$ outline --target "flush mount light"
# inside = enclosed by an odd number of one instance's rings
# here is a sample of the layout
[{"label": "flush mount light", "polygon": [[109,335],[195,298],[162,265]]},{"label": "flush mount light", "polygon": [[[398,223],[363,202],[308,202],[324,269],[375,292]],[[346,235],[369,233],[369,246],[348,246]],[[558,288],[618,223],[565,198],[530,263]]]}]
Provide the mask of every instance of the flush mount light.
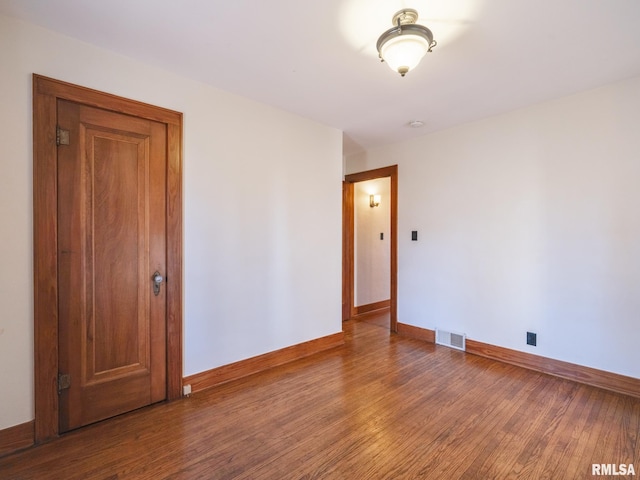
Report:
[{"label": "flush mount light", "polygon": [[420,128],[424,126],[424,122],[419,120],[413,120],[408,123],[408,125],[412,128]]},{"label": "flush mount light", "polygon": [[417,66],[424,55],[437,45],[430,30],[424,26],[416,24],[418,13],[415,9],[404,9],[399,11],[393,16],[392,23],[394,27],[383,33],[377,41],[377,48],[380,59],[388,64],[391,69],[398,72],[403,77],[411,70]]}]

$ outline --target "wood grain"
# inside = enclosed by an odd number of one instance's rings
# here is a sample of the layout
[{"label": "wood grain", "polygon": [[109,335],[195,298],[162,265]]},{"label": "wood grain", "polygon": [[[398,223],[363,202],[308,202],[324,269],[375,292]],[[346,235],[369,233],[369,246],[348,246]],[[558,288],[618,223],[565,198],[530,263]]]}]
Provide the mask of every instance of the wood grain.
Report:
[{"label": "wood grain", "polygon": [[29,447],[34,444],[34,422],[30,421],[19,425],[0,430],[0,457],[4,456]]},{"label": "wood grain", "polygon": [[[472,339],[466,339],[466,352],[472,354],[515,365],[521,367],[567,379],[573,381],[640,398],[640,379],[630,377],[544,357],[536,355],[479,342]],[[425,341],[431,343],[435,343],[435,331],[410,325],[398,323],[398,335]]]},{"label": "wood grain", "polygon": [[399,322],[397,331],[398,335],[419,340],[425,341],[431,343],[435,343],[435,330],[427,329],[406,324]]},{"label": "wood grain", "polygon": [[343,231],[342,242],[342,320],[346,321],[354,315],[354,237],[355,232],[354,215],[354,184],[349,182],[343,182],[343,208],[342,227]]},{"label": "wood grain", "polygon": [[[40,75],[34,73],[33,78],[34,82],[33,86],[35,94],[58,99],[64,99],[89,106],[106,109],[111,111],[148,119],[169,125],[177,126],[182,130],[182,114],[179,112],[110,94]],[[53,137],[55,141],[55,131]]]},{"label": "wood grain", "polygon": [[578,382],[606,389],[612,391],[640,398],[640,379],[621,375],[571,363],[492,345],[468,339],[466,345],[467,352],[556,376]]},{"label": "wood grain", "polygon": [[13,479],[63,478],[68,479],[254,479],[482,479],[569,480],[591,477],[591,463],[633,463],[637,472],[640,467],[640,400],[425,342],[389,334],[389,330],[364,321],[346,321],[345,345],[197,393],[188,398],[139,410],[65,435],[58,440],[0,459],[1,477]]},{"label": "wood grain", "polygon": [[165,124],[167,135],[166,149],[168,165],[166,170],[167,274],[171,282],[166,289],[167,326],[165,334],[166,350],[166,386],[162,389],[170,400],[182,397],[182,189],[182,113],[130,100],[41,76],[33,75],[34,181],[34,290],[35,438],[38,443],[57,437],[59,415],[57,385],[58,361],[58,304],[57,211],[57,150],[55,139],[58,100],[67,100]]},{"label": "wood grain", "polygon": [[192,392],[196,392],[273,368],[344,344],[344,334],[342,332],[288,347],[244,360],[236,362],[203,372],[185,377],[183,385],[191,385]]},{"label": "wood grain", "polygon": [[398,195],[398,166],[394,165],[387,168],[390,179],[390,193],[391,199],[390,210],[390,270],[391,274],[390,283],[390,330],[397,333],[398,327],[397,311],[398,293]]},{"label": "wood grain", "polygon": [[182,397],[183,359],[183,296],[183,203],[182,180],[183,176],[182,147],[182,114],[179,114],[175,122],[167,122],[167,154],[166,229],[167,240],[166,277],[166,292],[167,302],[166,306],[167,324],[166,348],[167,360],[167,398],[171,401]]},{"label": "wood grain", "polygon": [[364,305],[356,306],[355,309],[355,315],[357,316],[370,313],[375,312],[379,310],[390,310],[390,300],[384,300],[382,301],[376,302]]},{"label": "wood grain", "polygon": [[166,399],[166,320],[164,287],[157,296],[152,294],[152,271],[165,272],[166,246],[166,125],[158,122],[60,100],[58,104],[57,124],[70,132],[69,144],[58,147],[58,229],[59,371],[71,375],[70,387],[59,393],[59,429],[65,431]]},{"label": "wood grain", "polygon": [[34,392],[36,419],[35,424],[35,441],[42,441],[56,437],[58,430],[58,395],[57,390],[58,358],[58,320],[57,249],[57,151],[56,147],[57,97],[41,92],[42,84],[39,77],[33,76],[33,142],[34,248]]}]

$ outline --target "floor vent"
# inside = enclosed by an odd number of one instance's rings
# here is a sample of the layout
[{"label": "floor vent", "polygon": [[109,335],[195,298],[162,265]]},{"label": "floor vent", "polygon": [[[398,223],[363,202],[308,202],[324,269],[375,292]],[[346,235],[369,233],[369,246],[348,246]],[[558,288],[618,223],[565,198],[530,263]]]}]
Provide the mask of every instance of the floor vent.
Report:
[{"label": "floor vent", "polygon": [[445,346],[460,350],[465,351],[466,347],[466,336],[463,334],[454,333],[438,329],[436,329],[436,344]]}]

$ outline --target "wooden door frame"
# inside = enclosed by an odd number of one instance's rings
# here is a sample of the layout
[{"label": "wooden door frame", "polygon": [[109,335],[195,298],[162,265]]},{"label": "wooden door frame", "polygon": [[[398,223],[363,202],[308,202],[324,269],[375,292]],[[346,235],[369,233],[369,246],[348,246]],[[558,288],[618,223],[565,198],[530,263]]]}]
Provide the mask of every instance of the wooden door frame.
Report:
[{"label": "wooden door frame", "polygon": [[342,264],[343,302],[342,316],[344,321],[356,315],[354,303],[354,230],[354,183],[381,178],[390,178],[390,321],[390,330],[397,333],[397,208],[398,178],[398,165],[392,166],[346,175],[343,184],[343,260]]},{"label": "wooden door frame", "polygon": [[61,99],[164,123],[167,128],[167,205],[166,216],[167,234],[166,285],[167,307],[167,400],[173,400],[182,397],[182,257],[183,253],[182,172],[182,113],[176,112],[34,74],[33,79],[33,115],[34,287],[34,384],[35,402],[34,439],[37,444],[59,435],[57,378],[58,372],[57,197],[57,148],[56,143],[57,101]]}]

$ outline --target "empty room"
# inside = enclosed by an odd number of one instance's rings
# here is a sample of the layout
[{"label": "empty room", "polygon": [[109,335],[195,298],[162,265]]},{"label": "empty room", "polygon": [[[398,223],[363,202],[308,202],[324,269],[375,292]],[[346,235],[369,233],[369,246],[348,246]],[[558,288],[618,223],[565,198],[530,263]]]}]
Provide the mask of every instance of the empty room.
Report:
[{"label": "empty room", "polygon": [[632,0],[329,0],[324,2],[188,0],[0,0],[0,266],[0,479],[503,479],[635,478],[640,472],[640,44],[640,3]]}]

